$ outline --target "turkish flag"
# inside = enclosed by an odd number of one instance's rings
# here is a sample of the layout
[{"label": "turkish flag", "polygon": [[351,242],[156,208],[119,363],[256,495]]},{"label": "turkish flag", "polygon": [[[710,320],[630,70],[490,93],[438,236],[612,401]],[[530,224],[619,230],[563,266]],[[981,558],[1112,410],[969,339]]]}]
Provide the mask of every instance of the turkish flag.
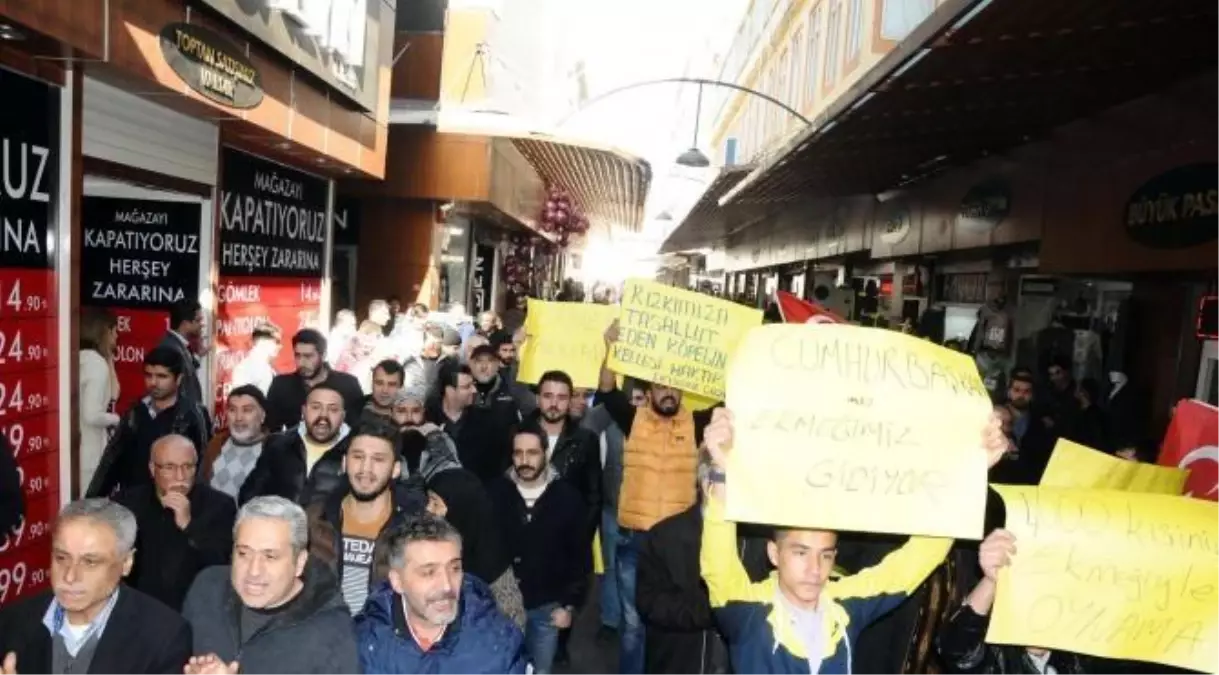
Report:
[{"label": "turkish flag", "polygon": [[1190,472],[1185,485],[1185,495],[1215,501],[1219,498],[1219,409],[1199,401],[1182,399],[1177,405],[1171,422],[1161,446],[1158,464],[1186,469]]},{"label": "turkish flag", "polygon": [[785,323],[847,323],[844,319],[815,303],[806,301],[786,291],[775,291],[775,300]]}]

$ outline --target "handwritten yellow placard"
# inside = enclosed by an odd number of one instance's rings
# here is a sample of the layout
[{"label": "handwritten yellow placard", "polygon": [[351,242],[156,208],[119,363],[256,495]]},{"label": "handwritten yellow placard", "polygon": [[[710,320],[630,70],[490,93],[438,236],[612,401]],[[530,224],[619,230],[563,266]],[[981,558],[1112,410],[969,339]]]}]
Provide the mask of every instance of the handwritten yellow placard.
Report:
[{"label": "handwritten yellow placard", "polygon": [[1058,439],[1040,483],[1044,487],[1080,488],[1101,489],[1176,495],[1181,495],[1189,471],[1175,468],[1124,460],[1065,439]]},{"label": "handwritten yellow placard", "polygon": [[602,304],[540,301],[530,299],[525,325],[527,338],[522,348],[518,381],[535,385],[546,371],[557,370],[566,372],[572,379],[576,387],[595,389],[598,385],[601,366],[605,359],[605,331],[617,314],[617,307]]},{"label": "handwritten yellow placard", "polygon": [[746,331],[761,324],[761,311],[699,293],[633,278],[625,283],[619,319],[619,337],[610,354],[609,367],[616,372],[670,386],[715,400],[723,400],[725,371],[736,346]]},{"label": "handwritten yellow placard", "polygon": [[987,464],[982,444],[984,427],[993,408],[973,362],[965,355],[895,331],[838,324],[776,324],[753,329],[740,345],[728,374],[728,406],[735,418],[735,446],[728,475],[727,516],[735,520],[799,527],[901,533],[976,539],[982,536],[985,508]]},{"label": "handwritten yellow placard", "polygon": [[1106,658],[1143,660],[1213,673],[1219,665],[1219,614],[1216,610],[1219,582],[1219,539],[1216,502],[1176,496],[1132,492],[1019,486],[994,486],[1006,503],[1006,528],[1014,534],[1016,551],[1010,566],[1001,571],[987,638],[988,642],[1067,650]]}]

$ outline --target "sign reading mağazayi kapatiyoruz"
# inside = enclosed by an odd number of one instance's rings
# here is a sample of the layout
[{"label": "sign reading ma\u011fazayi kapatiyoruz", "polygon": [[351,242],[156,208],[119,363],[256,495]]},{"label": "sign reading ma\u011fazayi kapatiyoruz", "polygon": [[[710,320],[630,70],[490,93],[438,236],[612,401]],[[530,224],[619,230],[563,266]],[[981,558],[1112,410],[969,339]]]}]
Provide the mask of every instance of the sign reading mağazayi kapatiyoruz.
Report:
[{"label": "sign reading ma\u011fazayi kapatiyoruz", "polygon": [[323,274],[326,232],[327,181],[225,147],[220,208],[220,274],[226,276],[319,277]]},{"label": "sign reading ma\u011fazayi kapatiyoruz", "polygon": [[96,197],[82,198],[83,253],[81,267],[81,303],[87,305],[128,308],[166,309],[177,301],[197,298],[200,252],[201,205],[196,203]]}]

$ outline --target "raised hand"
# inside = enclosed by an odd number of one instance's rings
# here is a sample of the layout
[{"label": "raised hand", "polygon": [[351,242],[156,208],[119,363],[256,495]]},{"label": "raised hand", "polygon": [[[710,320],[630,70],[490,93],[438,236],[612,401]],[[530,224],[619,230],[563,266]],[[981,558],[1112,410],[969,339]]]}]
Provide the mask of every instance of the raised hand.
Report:
[{"label": "raised hand", "polygon": [[983,446],[987,451],[988,468],[995,466],[1011,449],[1012,441],[1003,433],[1001,417],[993,411],[983,433]]},{"label": "raised hand", "polygon": [[734,437],[732,413],[727,408],[719,407],[712,412],[712,418],[704,433],[704,445],[711,456],[713,463],[722,470],[726,468],[728,456],[731,451]]},{"label": "raised hand", "polygon": [[1015,538],[1009,531],[1002,529],[996,529],[989,534],[979,546],[979,564],[986,579],[996,581],[999,569],[1010,565],[1012,555],[1016,553]]}]

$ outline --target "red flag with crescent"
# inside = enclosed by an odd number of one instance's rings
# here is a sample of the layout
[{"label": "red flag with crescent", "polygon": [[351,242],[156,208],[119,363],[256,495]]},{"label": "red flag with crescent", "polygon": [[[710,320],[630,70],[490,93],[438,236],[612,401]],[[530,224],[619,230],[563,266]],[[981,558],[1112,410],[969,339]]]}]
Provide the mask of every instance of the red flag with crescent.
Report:
[{"label": "red flag with crescent", "polygon": [[1190,472],[1184,489],[1187,496],[1219,501],[1219,409],[1197,400],[1184,399],[1177,404],[1173,417],[1160,449],[1158,464],[1186,469]]},{"label": "red flag with crescent", "polygon": [[775,291],[775,301],[785,323],[846,323],[845,319],[813,302],[806,301],[791,293],[784,291]]}]

